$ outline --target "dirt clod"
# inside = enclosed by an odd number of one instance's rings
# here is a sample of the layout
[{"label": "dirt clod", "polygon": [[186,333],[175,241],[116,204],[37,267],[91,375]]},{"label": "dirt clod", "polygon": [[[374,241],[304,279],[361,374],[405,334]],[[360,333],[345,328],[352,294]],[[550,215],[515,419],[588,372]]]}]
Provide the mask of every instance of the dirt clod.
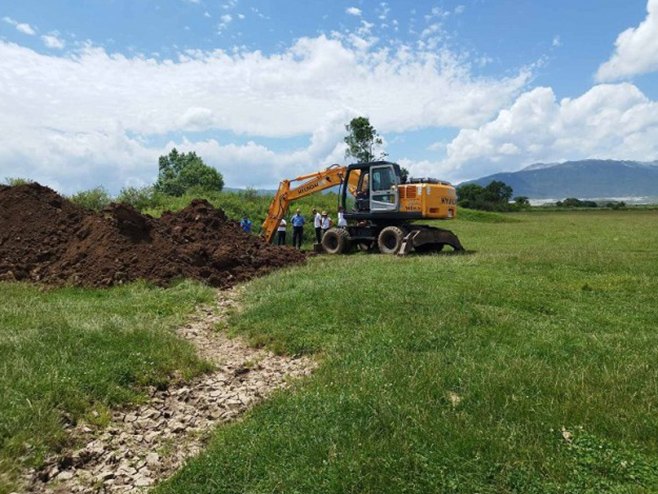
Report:
[{"label": "dirt clod", "polygon": [[91,212],[77,206],[47,187],[34,183],[0,188],[0,280],[26,280],[58,285],[110,286],[143,278],[158,285],[166,285],[178,278],[195,278],[213,286],[225,288],[283,266],[303,262],[305,255],[293,249],[268,244],[260,238],[242,231],[238,223],[227,218],[223,211],[215,208],[205,200],[196,200],[183,210],[175,213],[168,212],[158,219],[140,213],[128,205],[112,204],[100,213]]}]

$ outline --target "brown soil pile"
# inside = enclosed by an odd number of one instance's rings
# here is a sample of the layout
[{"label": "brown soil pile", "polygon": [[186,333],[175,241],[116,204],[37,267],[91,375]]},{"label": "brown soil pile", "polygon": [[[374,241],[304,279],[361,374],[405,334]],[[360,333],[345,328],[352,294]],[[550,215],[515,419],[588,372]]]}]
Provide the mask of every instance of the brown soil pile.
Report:
[{"label": "brown soil pile", "polygon": [[227,219],[223,211],[202,200],[195,200],[185,209],[176,213],[165,213],[160,220],[141,214],[128,205],[113,204],[99,214],[78,207],[48,188],[35,183],[13,187],[0,187],[0,279],[37,281],[52,284],[72,284],[86,286],[108,286],[143,278],[161,286],[179,278],[196,278],[213,286],[227,287],[277,268],[304,261],[305,255],[291,248],[269,245],[257,236],[244,233],[237,222]]}]

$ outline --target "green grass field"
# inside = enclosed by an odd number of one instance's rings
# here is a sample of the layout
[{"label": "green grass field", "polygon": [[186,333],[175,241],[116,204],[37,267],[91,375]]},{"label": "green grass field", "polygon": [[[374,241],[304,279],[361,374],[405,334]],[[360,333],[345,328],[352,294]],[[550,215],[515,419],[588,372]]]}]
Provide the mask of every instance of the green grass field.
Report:
[{"label": "green grass field", "polygon": [[[322,364],[313,376],[255,408],[244,420],[219,428],[207,451],[157,490],[161,493],[327,493],[441,493],[658,493],[658,211],[605,211],[511,214],[504,215],[463,211],[459,220],[444,224],[460,236],[468,254],[395,257],[362,254],[312,258],[307,265],[283,270],[248,284],[244,311],[231,320],[232,331],[283,353],[316,355]],[[57,289],[43,291],[31,285],[0,283],[0,493],[8,492],[20,464],[37,463],[44,453],[63,446],[65,421],[107,419],[107,407],[143,399],[138,389],[145,384],[161,385],[175,375],[191,376],[208,368],[170,332],[197,303],[208,301],[212,291],[189,282],[164,290],[139,284],[107,290]]]},{"label": "green grass field", "polygon": [[42,290],[32,284],[0,283],[0,406],[0,493],[11,492],[19,468],[39,463],[44,455],[65,445],[64,425],[81,419],[101,425],[108,420],[108,407],[142,400],[144,385],[164,385],[176,375],[185,378],[207,370],[208,366],[197,358],[193,347],[175,337],[172,330],[196,304],[211,301],[212,290],[193,283],[185,282],[166,290],[139,284],[107,290],[60,289]]},{"label": "green grass field", "polygon": [[658,493],[658,217],[656,212],[594,212],[467,216],[449,225],[472,252],[466,255],[411,256],[406,258],[361,255],[316,258],[305,267],[286,270],[249,284],[245,312],[232,321],[234,331],[282,352],[318,354],[323,366],[306,382],[255,409],[245,421],[219,429],[207,452],[158,489],[160,493],[280,492],[285,493],[401,493],[456,492],[463,493]]}]

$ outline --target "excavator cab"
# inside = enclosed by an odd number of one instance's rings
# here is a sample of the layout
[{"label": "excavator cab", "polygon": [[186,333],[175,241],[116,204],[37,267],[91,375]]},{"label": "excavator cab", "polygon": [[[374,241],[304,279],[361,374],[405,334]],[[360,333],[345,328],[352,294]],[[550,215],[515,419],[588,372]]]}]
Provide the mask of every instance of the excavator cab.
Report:
[{"label": "excavator cab", "polygon": [[371,166],[369,174],[371,195],[370,193],[370,212],[397,211],[399,207],[399,197],[397,189],[400,181],[400,176],[399,165],[388,163],[386,164],[379,164]]},{"label": "excavator cab", "polygon": [[[345,217],[350,216],[357,218],[379,213],[395,212],[399,210],[399,196],[398,187],[400,183],[400,169],[398,164],[381,161],[362,164],[355,164],[347,166],[346,177],[341,192],[341,202],[347,213]],[[355,201],[351,204],[348,194],[350,184],[355,183],[349,178],[358,177],[355,193]]]}]

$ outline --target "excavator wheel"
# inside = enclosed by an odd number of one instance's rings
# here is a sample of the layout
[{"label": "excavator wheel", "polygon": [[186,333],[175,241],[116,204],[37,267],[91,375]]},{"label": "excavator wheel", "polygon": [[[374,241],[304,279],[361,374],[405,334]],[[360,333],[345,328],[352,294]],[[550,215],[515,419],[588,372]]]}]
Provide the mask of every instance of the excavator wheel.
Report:
[{"label": "excavator wheel", "polygon": [[323,249],[329,254],[341,254],[347,252],[351,245],[351,239],[348,231],[342,228],[330,228],[324,235],[321,242]]},{"label": "excavator wheel", "polygon": [[377,241],[380,252],[384,254],[396,254],[401,248],[405,233],[402,229],[396,226],[388,226],[381,230]]}]

